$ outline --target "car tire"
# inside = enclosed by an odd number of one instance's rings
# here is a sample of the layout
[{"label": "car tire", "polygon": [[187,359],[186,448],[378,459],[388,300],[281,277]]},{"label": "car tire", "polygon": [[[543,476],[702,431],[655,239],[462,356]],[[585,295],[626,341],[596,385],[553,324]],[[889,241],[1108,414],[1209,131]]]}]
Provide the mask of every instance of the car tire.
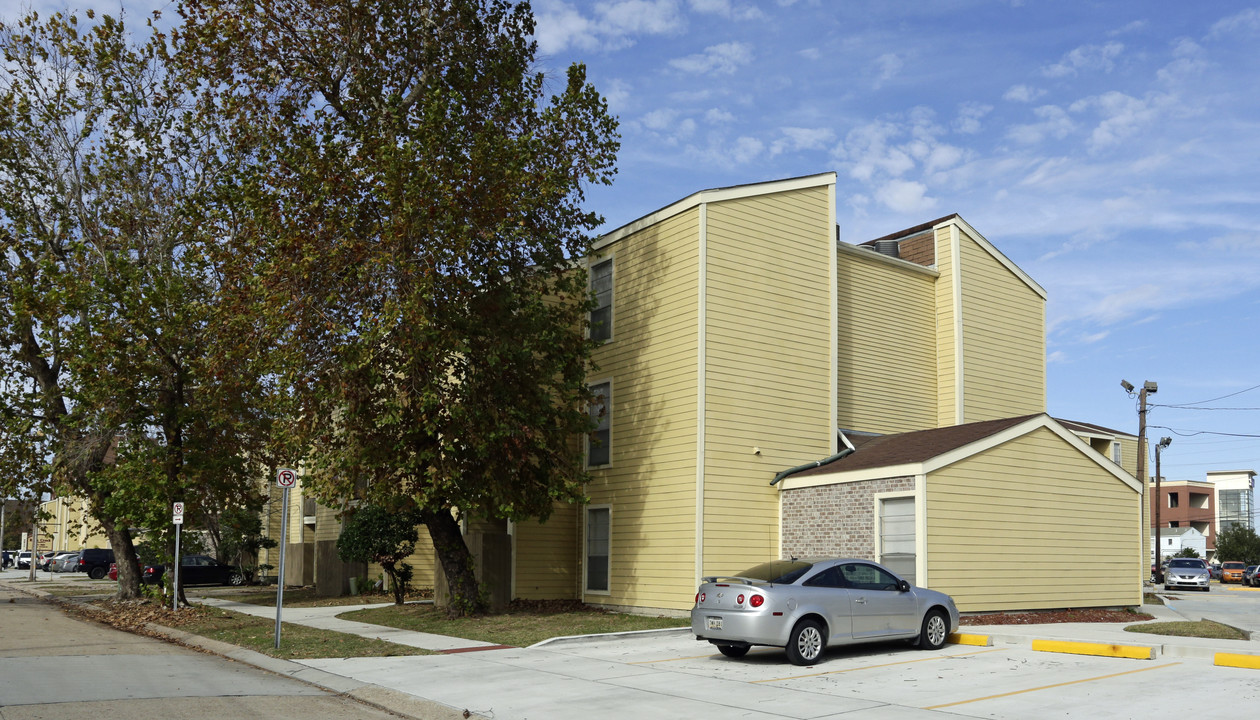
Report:
[{"label": "car tire", "polygon": [[826,634],[821,624],[811,619],[803,619],[794,626],[789,636],[788,643],[785,649],[788,659],[792,664],[801,666],[813,664],[820,658],[826,646]]},{"label": "car tire", "polygon": [[726,645],[718,645],[717,648],[724,656],[731,658],[741,658],[747,654],[750,648],[746,646]]},{"label": "car tire", "polygon": [[244,584],[244,578],[242,574],[234,572],[227,577],[227,584],[233,586],[240,586]]},{"label": "car tire", "polygon": [[103,579],[107,573],[106,569],[102,567],[93,567],[88,573],[90,579],[97,580]]},{"label": "car tire", "polygon": [[934,609],[925,616],[918,641],[918,648],[925,650],[938,650],[945,645],[949,634],[949,627],[944,613],[938,609]]}]

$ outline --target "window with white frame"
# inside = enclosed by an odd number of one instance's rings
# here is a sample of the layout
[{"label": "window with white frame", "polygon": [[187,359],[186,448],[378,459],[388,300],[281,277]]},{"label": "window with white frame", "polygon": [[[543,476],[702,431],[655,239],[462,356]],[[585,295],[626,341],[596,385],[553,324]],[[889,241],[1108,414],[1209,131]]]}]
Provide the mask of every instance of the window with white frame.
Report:
[{"label": "window with white frame", "polygon": [[1118,441],[1113,441],[1111,449],[1111,458],[1117,465],[1121,464],[1122,457],[1121,448],[1121,443]]},{"label": "window with white frame", "polygon": [[590,313],[590,337],[595,340],[606,341],[612,339],[613,261],[611,258],[590,267],[590,286],[595,299],[596,306]]},{"label": "window with white frame", "polygon": [[916,530],[915,497],[883,497],[879,500],[880,540],[880,562],[912,584],[916,583]]},{"label": "window with white frame", "polygon": [[586,524],[586,541],[585,558],[586,576],[585,589],[589,592],[608,592],[610,587],[610,507],[591,507],[587,509]]},{"label": "window with white frame", "polygon": [[589,407],[590,416],[594,429],[588,434],[587,443],[587,467],[596,467],[610,464],[611,454],[611,382],[605,382],[590,386],[591,393],[595,396]]}]

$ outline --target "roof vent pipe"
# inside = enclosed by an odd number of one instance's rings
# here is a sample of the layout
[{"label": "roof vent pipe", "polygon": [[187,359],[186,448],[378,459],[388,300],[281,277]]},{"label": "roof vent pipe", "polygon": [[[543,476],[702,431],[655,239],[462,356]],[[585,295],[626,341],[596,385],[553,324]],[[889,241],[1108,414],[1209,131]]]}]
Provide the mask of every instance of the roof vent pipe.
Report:
[{"label": "roof vent pipe", "polygon": [[899,240],[877,240],[875,243],[875,248],[879,253],[890,257],[899,258]]}]

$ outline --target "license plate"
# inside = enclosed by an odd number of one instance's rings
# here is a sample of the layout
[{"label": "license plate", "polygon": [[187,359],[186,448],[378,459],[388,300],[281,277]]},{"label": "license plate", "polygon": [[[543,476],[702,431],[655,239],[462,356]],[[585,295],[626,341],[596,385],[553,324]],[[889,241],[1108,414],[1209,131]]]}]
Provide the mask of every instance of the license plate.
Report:
[{"label": "license plate", "polygon": [[723,619],[720,617],[707,617],[707,629],[712,630],[721,630],[722,628]]}]

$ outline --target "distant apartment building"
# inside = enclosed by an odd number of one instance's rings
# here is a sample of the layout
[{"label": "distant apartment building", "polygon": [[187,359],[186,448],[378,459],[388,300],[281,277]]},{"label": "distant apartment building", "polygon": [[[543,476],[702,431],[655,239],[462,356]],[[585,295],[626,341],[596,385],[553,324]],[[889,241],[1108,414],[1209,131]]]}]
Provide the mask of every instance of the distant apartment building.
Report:
[{"label": "distant apartment building", "polygon": [[1193,528],[1206,539],[1206,557],[1210,560],[1214,553],[1217,528],[1215,493],[1218,489],[1214,483],[1207,481],[1175,481],[1161,480],[1157,498],[1155,482],[1149,484],[1149,496],[1151,501],[1150,514],[1152,528],[1158,521],[1158,526],[1165,532],[1171,529],[1184,528]]},{"label": "distant apartment building", "polygon": [[1257,473],[1253,470],[1231,470],[1206,472],[1207,480],[1215,486],[1216,494],[1216,509],[1215,518],[1218,531],[1224,531],[1235,525],[1241,525],[1255,529],[1253,514],[1253,496],[1254,480]]}]

